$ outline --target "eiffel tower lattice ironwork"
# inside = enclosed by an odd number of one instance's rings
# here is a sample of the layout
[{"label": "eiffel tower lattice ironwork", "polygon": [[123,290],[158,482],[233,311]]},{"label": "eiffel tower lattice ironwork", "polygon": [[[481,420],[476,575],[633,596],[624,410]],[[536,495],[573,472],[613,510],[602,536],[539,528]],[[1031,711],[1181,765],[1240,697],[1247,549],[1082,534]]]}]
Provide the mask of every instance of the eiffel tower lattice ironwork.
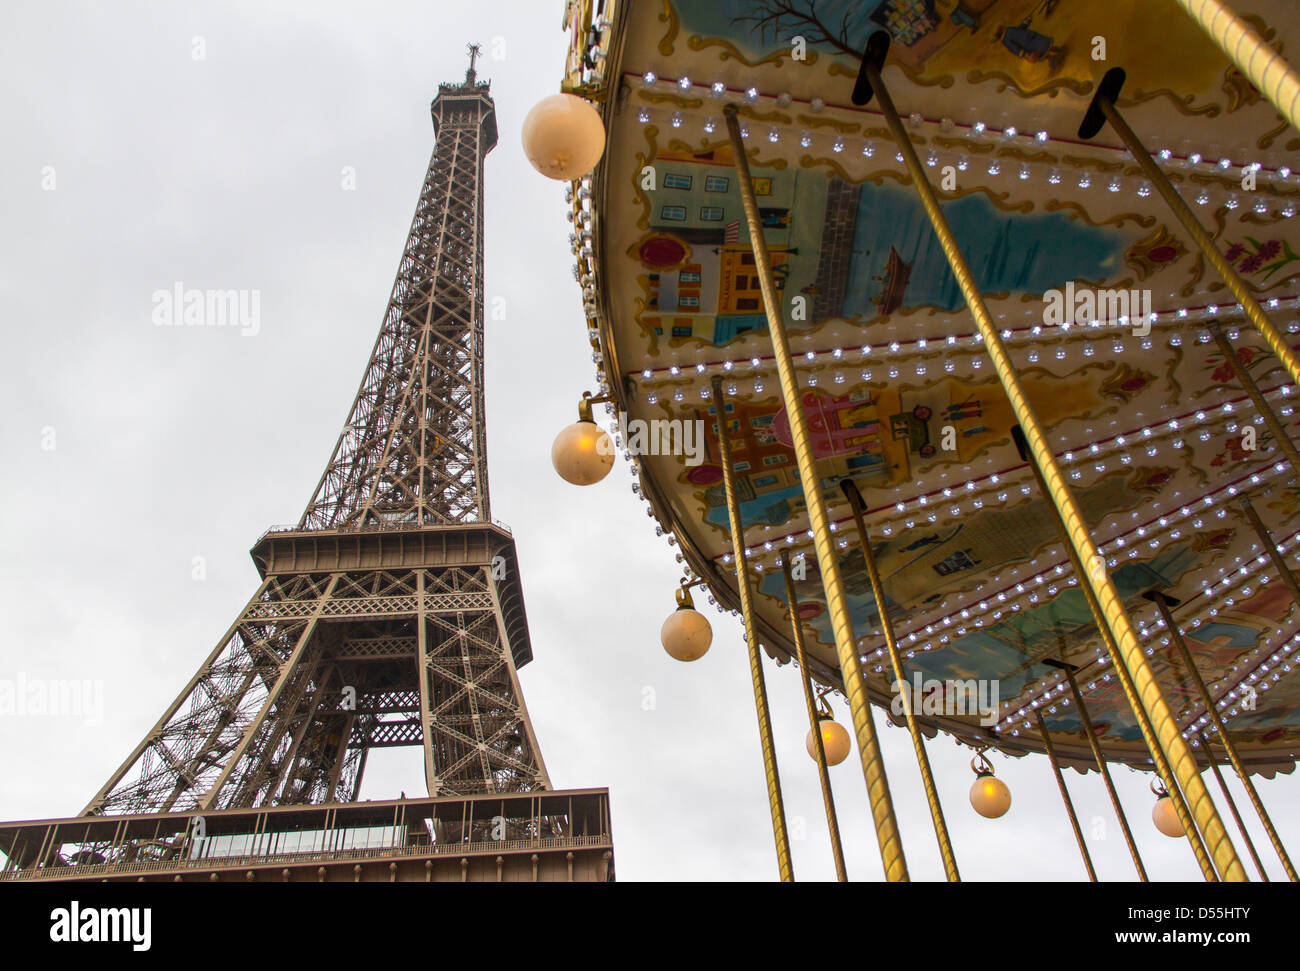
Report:
[{"label": "eiffel tower lattice ironwork", "polygon": [[87,815],[186,812],[354,801],[372,748],[422,744],[428,793],[433,797],[548,790],[549,782],[515,671],[532,656],[513,538],[491,520],[484,421],[483,342],[483,178],[485,157],[498,141],[489,83],[477,81],[472,58],[464,82],[441,85],[431,108],[437,138],[383,323],[348,418],[317,489],[295,528],[268,530],[251,551],[264,580],[241,614],[173,704],[84,810]]}]

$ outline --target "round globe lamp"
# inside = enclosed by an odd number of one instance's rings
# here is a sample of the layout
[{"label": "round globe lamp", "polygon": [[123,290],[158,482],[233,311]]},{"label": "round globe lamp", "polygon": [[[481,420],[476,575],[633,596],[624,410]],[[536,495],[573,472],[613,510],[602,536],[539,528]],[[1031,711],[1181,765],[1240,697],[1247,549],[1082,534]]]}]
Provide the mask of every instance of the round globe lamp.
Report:
[{"label": "round globe lamp", "polygon": [[522,141],[525,154],[534,168],[547,177],[561,181],[568,181],[588,174],[602,157],[605,141],[605,131],[600,115],[590,102],[571,94],[561,93],[545,97],[529,111],[522,124]]}]

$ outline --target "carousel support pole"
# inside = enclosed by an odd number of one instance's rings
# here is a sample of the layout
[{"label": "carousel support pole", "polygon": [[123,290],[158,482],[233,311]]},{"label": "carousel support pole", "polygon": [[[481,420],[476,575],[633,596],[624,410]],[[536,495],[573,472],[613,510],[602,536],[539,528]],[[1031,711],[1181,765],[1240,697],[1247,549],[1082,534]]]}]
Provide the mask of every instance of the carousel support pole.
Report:
[{"label": "carousel support pole", "polygon": [[718,423],[718,437],[739,595],[743,619],[771,813],[780,878],[784,882],[794,881],[786,822],[760,651],[754,616],[743,529],[734,477],[730,442],[724,411],[724,400],[720,378],[714,377],[712,391]]},{"label": "carousel support pole", "polygon": [[853,96],[854,104],[866,104],[874,94],[974,320],[1047,488],[1046,492],[1081,563],[1088,566],[1080,576],[1081,584],[1091,586],[1119,651],[1120,664],[1132,678],[1138,699],[1147,713],[1162,749],[1167,752],[1174,777],[1181,783],[1191,814],[1203,833],[1211,856],[1227,880],[1246,880],[1245,872],[1197,769],[1197,765],[1164,698],[1103,559],[1092,540],[1079,507],[1064,478],[969,267],[964,258],[879,72],[890,38],[886,31],[879,31],[869,40]]},{"label": "carousel support pole", "polygon": [[1053,743],[1040,710],[1036,715],[1039,728],[1044,744],[1046,752],[1051,764],[1084,864],[1091,882],[1097,882],[1097,876],[1069,794],[1061,769],[1057,760]]},{"label": "carousel support pole", "polygon": [[1160,194],[1206,258],[1220,276],[1251,322],[1286,369],[1293,383],[1300,385],[1300,358],[1291,347],[1283,333],[1272,323],[1236,271],[1219,250],[1212,239],[1113,104],[1126,76],[1122,68],[1112,68],[1103,78],[1078,134],[1084,140],[1093,137],[1107,121],[1111,124],[1148,179]]},{"label": "carousel support pole", "polygon": [[[1247,771],[1239,756],[1216,704],[1197,667],[1170,610],[1173,601],[1161,592],[1153,590],[1144,595],[1155,603],[1171,639],[1187,670],[1188,676],[1193,683],[1219,736],[1219,743],[1225,750],[1234,769],[1259,817],[1270,840],[1281,861],[1289,879],[1293,882],[1298,882],[1297,874]],[[1213,762],[1213,755],[1207,750],[1207,754]]]},{"label": "carousel support pole", "polygon": [[1224,777],[1203,732],[1199,737],[1211,769],[1227,802],[1231,814],[1241,834],[1253,863],[1259,874],[1262,882],[1270,882],[1252,839],[1246,827]]},{"label": "carousel support pole", "polygon": [[[1252,527],[1283,582],[1291,593],[1296,604],[1300,605],[1300,586],[1294,574],[1287,565],[1283,556],[1247,496],[1243,495],[1240,500],[1243,509]],[[1294,473],[1300,476],[1300,468],[1296,468]]]},{"label": "carousel support pole", "polygon": [[845,882],[847,878],[842,845],[817,708],[814,698],[811,676],[806,657],[802,627],[798,611],[798,600],[788,556],[782,562],[787,600],[791,617],[792,635],[815,751],[816,759],[838,881]]},{"label": "carousel support pole", "polygon": [[1266,425],[1291,465],[1294,475],[1300,475],[1300,452],[1252,377],[1238,358],[1234,348],[1218,321],[1211,321],[1209,325],[1210,332],[1237,380],[1246,391],[1257,411],[1264,419]]},{"label": "carousel support pole", "polygon": [[947,879],[951,882],[959,882],[960,878],[953,850],[921,732],[914,715],[911,695],[891,620],[888,615],[882,581],[877,567],[864,520],[865,505],[856,484],[850,479],[842,482],[842,488],[851,508],[875,601],[882,631],[889,655],[896,688],[900,693],[907,726],[913,745],[942,858]]},{"label": "carousel support pole", "polygon": [[[1118,649],[1093,590],[1083,579],[1083,567],[1058,516],[1056,520],[1061,539],[1090,610],[1111,662],[1144,738],[1157,775],[1171,799],[1180,822],[1188,836],[1188,842],[1207,882],[1218,882],[1218,876],[1182,793],[1177,785],[1165,753],[1161,748],[1149,718],[1141,705],[1132,679],[1123,663]],[[1017,426],[1012,428],[1012,436],[1022,460],[1026,461],[1043,496],[1049,498],[1048,490],[1040,469],[1032,460],[1022,430]]]},{"label": "carousel support pole", "polygon": [[[754,193],[748,158],[734,105],[727,105],[724,110],[736,172],[769,328],[785,411],[788,417],[800,481],[808,513],[844,687],[849,704],[886,879],[890,881],[908,881],[908,872],[881,752],[875,730],[865,680],[852,628],[845,588],[829,524],[829,517],[816,466],[808,423],[801,404],[801,397],[757,200]],[[719,406],[720,428],[724,417]]]},{"label": "carousel support pole", "polygon": [[1074,703],[1110,800],[1118,818],[1124,838],[1141,882],[1149,882],[1147,875],[1108,768],[1101,746],[1077,683],[1074,673],[1073,667],[1061,662],[1049,662],[1064,670]]},{"label": "carousel support pole", "polygon": [[1250,25],[1229,6],[1219,0],[1176,0],[1193,21],[1206,33],[1259,92],[1271,102],[1281,115],[1296,129],[1300,129],[1300,77],[1281,56],[1268,45]]}]

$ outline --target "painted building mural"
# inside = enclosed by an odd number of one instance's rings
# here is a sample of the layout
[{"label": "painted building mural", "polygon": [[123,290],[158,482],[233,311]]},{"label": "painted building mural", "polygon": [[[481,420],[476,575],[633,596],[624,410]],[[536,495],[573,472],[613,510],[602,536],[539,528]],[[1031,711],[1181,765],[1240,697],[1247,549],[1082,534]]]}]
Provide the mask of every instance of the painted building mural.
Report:
[{"label": "painted building mural", "polygon": [[[1118,62],[1130,71],[1123,102],[1239,272],[1300,346],[1300,236],[1293,227],[1300,185],[1284,163],[1300,142],[1283,134],[1276,115],[1167,0],[1127,6],[1102,60],[1093,58],[1098,3],[1055,0],[819,0],[795,5],[764,0],[667,0],[639,6],[627,57],[628,97],[616,120],[605,222],[606,270],[624,384],[636,415],[703,422],[706,460],[693,468],[670,456],[643,459],[642,468],[683,512],[678,536],[724,575],[734,567],[717,450],[720,408],[733,448],[740,502],[764,619],[777,631],[789,623],[778,557],[805,555],[799,611],[822,671],[835,677],[834,653],[749,235],[720,108],[738,98],[763,231],[796,363],[822,489],[835,522],[855,632],[880,689],[878,616],[839,484],[851,478],[864,494],[893,622],[904,638],[908,667],[932,678],[999,678],[1014,708],[1052,674],[1041,658],[1064,657],[1083,666],[1092,717],[1121,756],[1141,760],[1141,743],[1117,684],[1097,659],[1095,629],[1045,506],[1010,438],[1015,419],[929,223],[878,114],[848,102],[865,39],[883,27],[893,37],[885,72],[957,239],[1133,617],[1150,624],[1144,592],[1159,588],[1181,598],[1188,637],[1208,681],[1236,684],[1300,619],[1280,584],[1240,578],[1258,551],[1228,500],[1242,488],[1267,493],[1258,506],[1281,542],[1300,532],[1300,488],[1278,473],[1271,439],[1204,328],[1214,319],[1230,327],[1238,358],[1279,406],[1292,437],[1300,439],[1300,420],[1281,398],[1285,372],[1240,317],[1219,312],[1231,299],[1112,137],[1081,144],[1074,131],[1099,76]],[[1234,726],[1264,746],[1300,740],[1300,684],[1268,677],[1253,709],[1237,711]],[[1066,328],[1044,323],[1049,293],[1145,293],[1151,315],[1090,311]],[[1193,713],[1198,703],[1176,657],[1158,643],[1152,659],[1174,707]],[[1180,155],[1191,131],[1203,145],[1210,130],[1252,152],[1225,165]],[[1006,97],[1033,128],[971,115],[972,102],[993,103]],[[1240,165],[1259,160],[1263,188],[1242,196]],[[1081,731],[1068,708],[1048,719],[1064,735]],[[712,374],[723,374],[722,400],[708,393]],[[792,56],[795,35],[807,42],[806,59]],[[1232,595],[1206,597],[1232,581]]]}]

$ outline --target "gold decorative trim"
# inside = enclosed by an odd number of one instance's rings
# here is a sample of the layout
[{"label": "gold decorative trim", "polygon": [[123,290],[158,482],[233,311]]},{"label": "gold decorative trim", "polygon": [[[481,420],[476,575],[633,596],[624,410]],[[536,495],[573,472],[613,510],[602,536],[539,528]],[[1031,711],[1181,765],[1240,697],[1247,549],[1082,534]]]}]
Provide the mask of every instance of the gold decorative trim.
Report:
[{"label": "gold decorative trim", "polygon": [[[773,52],[756,61],[751,61],[732,43],[722,38],[692,35],[686,43],[692,51],[701,51],[714,46],[724,48],[719,56],[720,60],[734,59],[748,67],[755,67],[765,64],[771,64],[780,67],[785,59],[792,58],[791,52],[783,50]],[[809,65],[815,63],[819,52],[809,49],[803,63]]]},{"label": "gold decorative trim", "polygon": [[1017,80],[1010,74],[1000,71],[985,71],[973,69],[967,73],[966,80],[968,84],[975,85],[987,81],[999,81],[999,86],[995,89],[995,93],[1002,93],[1009,90],[1026,100],[1045,94],[1053,98],[1063,90],[1068,90],[1079,95],[1091,94],[1094,86],[1092,81],[1081,81],[1070,78],[1061,78],[1028,90],[1021,89]]},{"label": "gold decorative trim", "polygon": [[1257,139],[1256,144],[1257,148],[1263,150],[1271,147],[1277,136],[1289,128],[1289,121],[1282,120],[1275,128],[1271,129],[1263,134]]},{"label": "gold decorative trim", "polygon": [[1283,220],[1286,218],[1279,213],[1259,214],[1252,211],[1247,211],[1240,217],[1242,222],[1263,225],[1269,225]]},{"label": "gold decorative trim", "polygon": [[1050,199],[1044,206],[1046,212],[1067,211],[1076,213],[1091,226],[1098,227],[1113,224],[1118,227],[1122,228],[1125,222],[1130,220],[1142,228],[1148,228],[1155,224],[1157,217],[1133,213],[1122,213],[1100,221],[1093,218],[1088,213],[1079,203],[1069,200]]},{"label": "gold decorative trim", "polygon": [[947,136],[934,136],[934,143],[945,148],[960,149],[970,154],[984,155],[993,152],[996,148],[992,144],[980,142],[970,142],[963,138]]},{"label": "gold decorative trim", "polygon": [[649,197],[641,187],[641,172],[644,167],[654,161],[658,155],[658,144],[656,138],[658,131],[657,126],[646,124],[642,130],[648,144],[648,150],[646,154],[637,153],[635,166],[630,175],[630,180],[634,193],[634,200],[642,206],[642,212],[636,222],[636,228],[646,232],[649,228],[649,218],[653,205]]},{"label": "gold decorative trim", "polygon": [[658,41],[658,52],[665,57],[671,56],[674,52],[674,42],[680,29],[680,21],[676,12],[669,0],[663,0],[664,11],[656,18],[661,22],[667,22],[668,26],[666,34]]},{"label": "gold decorative trim", "polygon": [[1012,158],[1031,163],[1050,163],[1055,164],[1058,160],[1056,156],[1049,152],[1045,151],[1029,152],[1017,147],[1001,147],[996,150],[996,154],[1002,157]]},{"label": "gold decorative trim", "polygon": [[[659,339],[660,335],[655,332],[653,327],[643,322],[643,316],[648,307],[648,303],[641,296],[637,296],[632,298],[634,304],[633,319],[650,342],[646,352],[650,355],[657,356],[659,352]],[[648,276],[638,275],[638,284],[642,284],[643,290],[648,290]]]},{"label": "gold decorative trim", "polygon": [[638,96],[644,101],[655,103],[670,103],[685,109],[697,109],[703,107],[703,100],[699,98],[689,98],[669,92],[653,92],[641,91]]},{"label": "gold decorative trim", "polygon": [[1130,97],[1122,97],[1115,102],[1122,108],[1134,107],[1149,101],[1165,97],[1179,113],[1188,116],[1200,116],[1215,117],[1223,112],[1221,106],[1212,103],[1198,107],[1192,107],[1197,97],[1193,95],[1181,97],[1170,89],[1163,88],[1148,92],[1135,89]]},{"label": "gold decorative trim", "polygon": [[[767,113],[761,113],[750,106],[742,105],[738,107],[737,114],[745,118],[761,122],[773,122],[788,126],[792,124],[790,116],[775,110]],[[724,139],[722,144],[727,144],[728,140]]]},{"label": "gold decorative trim", "polygon": [[1124,168],[1125,162],[1108,162],[1097,158],[1066,155],[1062,157],[1066,163],[1077,168],[1085,168],[1110,173],[1120,172]]},{"label": "gold decorative trim", "polygon": [[[899,68],[913,84],[924,87],[938,87],[942,89],[951,88],[955,82],[954,76],[948,74],[940,75],[936,77],[928,77],[923,74],[923,69],[917,69],[909,65],[891,59],[887,61],[887,66],[894,66]],[[857,70],[839,62],[832,62],[828,68],[828,73],[833,76],[856,78],[858,74]]]},{"label": "gold decorative trim", "polygon": [[[1144,280],[1156,273],[1161,269],[1182,257],[1187,251],[1182,241],[1171,233],[1166,226],[1161,225],[1156,230],[1133,243],[1126,251],[1124,257],[1125,263],[1137,273],[1139,280]],[[1153,264],[1148,257],[1149,252],[1159,247],[1168,247],[1175,250],[1176,255],[1170,260],[1163,263]]]},{"label": "gold decorative trim", "polygon": [[[1221,188],[1226,191],[1233,192],[1243,192],[1240,180],[1221,176],[1194,172],[1189,174],[1189,181],[1197,185]],[[1300,197],[1300,190],[1286,192],[1270,188],[1261,188],[1253,191],[1277,198],[1293,198]]]},{"label": "gold decorative trim", "polygon": [[[838,121],[832,118],[822,117],[815,117],[804,114],[796,115],[795,120],[804,125],[815,128],[824,127],[830,127],[844,134],[857,132],[860,127],[856,124]],[[887,130],[880,130],[883,138],[888,136]]]}]

